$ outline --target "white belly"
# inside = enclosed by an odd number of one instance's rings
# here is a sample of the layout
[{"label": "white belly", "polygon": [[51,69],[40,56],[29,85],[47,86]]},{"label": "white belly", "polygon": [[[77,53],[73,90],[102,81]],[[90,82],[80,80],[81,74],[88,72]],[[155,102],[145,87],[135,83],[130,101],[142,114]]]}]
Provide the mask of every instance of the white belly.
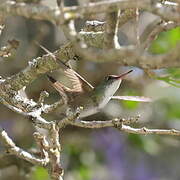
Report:
[{"label": "white belly", "polygon": [[100,108],[98,109],[101,109],[105,107],[110,100],[112,98],[108,97],[110,98],[105,98],[100,102],[98,107]]}]

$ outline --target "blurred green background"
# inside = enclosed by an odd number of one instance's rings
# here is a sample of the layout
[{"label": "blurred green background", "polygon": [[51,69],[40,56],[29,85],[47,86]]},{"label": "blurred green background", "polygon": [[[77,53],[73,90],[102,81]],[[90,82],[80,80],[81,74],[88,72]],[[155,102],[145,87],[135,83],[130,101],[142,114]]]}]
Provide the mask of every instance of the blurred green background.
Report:
[{"label": "blurred green background", "polygon": [[[179,152],[180,148],[180,139],[176,137],[152,135],[144,136],[129,134],[125,134],[111,128],[89,130],[73,127],[68,127],[61,132],[62,151],[62,163],[65,170],[65,180],[150,180],[176,180],[180,179],[179,163],[180,159]],[[141,70],[135,67],[121,67],[116,63],[106,63],[100,64],[87,61],[73,62],[71,66],[91,83],[95,85],[103,79],[107,74],[118,74],[128,69],[133,68],[135,71],[124,80],[117,94],[122,95],[135,95],[152,97],[155,101],[151,103],[140,103],[128,101],[112,101],[98,114],[88,118],[88,120],[105,120],[114,117],[126,117],[140,115],[141,117],[138,123],[133,125],[134,127],[163,128],[173,128],[180,129],[180,68],[161,69],[154,71],[156,75],[151,78]],[[4,77],[10,76],[20,71],[27,66],[28,62],[34,58],[46,54],[33,43],[34,39],[50,50],[53,51],[63,44],[67,42],[61,29],[46,21],[39,21],[31,19],[26,19],[22,17],[8,17],[6,20],[6,25],[0,37],[0,45],[1,47],[7,44],[7,40],[16,39],[21,43],[18,49],[11,57],[4,60],[0,59],[0,75]],[[13,112],[0,104],[0,125],[6,130],[16,143],[16,144],[24,149],[30,149],[36,146],[32,134],[35,131],[28,119]],[[175,46],[180,40],[180,27],[161,33],[149,49],[150,53],[159,54],[166,53]],[[26,88],[27,97],[37,100],[41,91],[44,90],[48,91],[50,95],[45,102],[50,103],[57,101],[60,97],[58,93],[53,89],[47,81],[44,74]],[[133,44],[135,40],[133,30],[136,26],[135,19],[130,22],[125,24],[119,31],[119,37],[121,45]],[[4,180],[12,178],[16,180],[22,179],[22,172],[13,166],[0,170],[0,179]],[[34,167],[28,176],[30,180],[49,180],[48,172],[44,169],[40,167]],[[65,84],[70,86],[68,79],[59,71],[55,71],[51,74]],[[45,117],[50,119],[58,119],[60,113],[59,109]],[[155,16],[142,12],[140,17],[150,22]],[[77,20],[77,26],[80,30],[83,25],[83,21]],[[142,21],[139,25],[139,32],[146,27]],[[103,15],[96,18],[103,20]],[[1,153],[4,147],[0,146]],[[92,16],[87,19],[91,20]]]}]

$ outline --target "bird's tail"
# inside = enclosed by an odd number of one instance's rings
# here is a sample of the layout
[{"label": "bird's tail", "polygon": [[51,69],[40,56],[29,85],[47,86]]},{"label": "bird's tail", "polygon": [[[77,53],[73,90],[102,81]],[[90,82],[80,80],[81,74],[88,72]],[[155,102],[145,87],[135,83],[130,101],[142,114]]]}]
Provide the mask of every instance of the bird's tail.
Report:
[{"label": "bird's tail", "polygon": [[48,80],[52,83],[52,85],[60,94],[61,95],[65,105],[66,103],[67,105],[68,99],[67,94],[66,94],[69,90],[70,89],[66,87],[51,76],[49,75],[47,75]]},{"label": "bird's tail", "polygon": [[70,90],[70,89],[62,84],[51,76],[49,75],[47,75],[48,80],[52,83],[52,85],[55,89],[61,93],[63,91],[67,92],[72,90]]}]

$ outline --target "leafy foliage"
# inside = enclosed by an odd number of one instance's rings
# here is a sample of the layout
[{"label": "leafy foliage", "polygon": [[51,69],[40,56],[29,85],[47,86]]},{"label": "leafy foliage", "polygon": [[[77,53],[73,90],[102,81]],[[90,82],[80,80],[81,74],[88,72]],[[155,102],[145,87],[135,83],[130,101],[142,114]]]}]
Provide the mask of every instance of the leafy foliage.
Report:
[{"label": "leafy foliage", "polygon": [[160,34],[157,39],[153,42],[150,48],[150,51],[155,54],[159,54],[168,52],[168,51],[174,47],[175,47],[178,42],[179,40],[180,42],[180,27],[176,27],[178,28],[175,28],[166,32],[164,32],[160,33]]},{"label": "leafy foliage", "polygon": [[[150,51],[155,54],[159,54],[168,52],[171,49],[176,46],[176,44],[180,42],[180,27],[178,27],[169,31],[160,33],[160,34],[157,39],[153,42],[151,48],[150,46]],[[153,78],[160,80],[161,80],[173,86],[180,88],[180,68],[171,68],[166,70],[167,74],[168,75],[161,76],[157,76]]]}]

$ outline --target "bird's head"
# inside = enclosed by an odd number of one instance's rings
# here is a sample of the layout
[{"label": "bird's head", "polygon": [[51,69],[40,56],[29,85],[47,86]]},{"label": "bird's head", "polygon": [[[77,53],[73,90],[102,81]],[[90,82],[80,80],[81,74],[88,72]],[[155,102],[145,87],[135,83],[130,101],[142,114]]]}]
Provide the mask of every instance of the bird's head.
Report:
[{"label": "bird's head", "polygon": [[106,76],[102,83],[101,84],[101,85],[105,91],[105,95],[108,96],[113,96],[119,87],[123,78],[128,74],[132,72],[134,70],[131,70],[129,71],[119,75],[110,75]]}]

